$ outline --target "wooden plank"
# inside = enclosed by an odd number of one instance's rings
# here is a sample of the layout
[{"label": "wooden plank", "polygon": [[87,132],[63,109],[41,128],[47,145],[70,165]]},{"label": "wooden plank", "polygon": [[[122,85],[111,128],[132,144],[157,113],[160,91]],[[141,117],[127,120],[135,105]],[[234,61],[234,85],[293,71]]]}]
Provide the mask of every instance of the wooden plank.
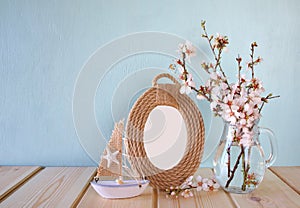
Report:
[{"label": "wooden plank", "polygon": [[285,207],[292,208],[300,208],[300,196],[292,189],[279,178],[269,170],[267,170],[264,178],[261,184],[258,189],[251,193],[247,194],[231,194],[232,199],[236,203],[237,207],[248,208],[253,208],[257,207],[262,208]]},{"label": "wooden plank", "polygon": [[96,168],[92,167],[48,167],[41,171],[27,182],[1,203],[1,206],[6,207],[69,207],[74,206],[77,204],[91,179],[94,176]]},{"label": "wooden plank", "polygon": [[274,173],[282,180],[286,183],[299,194],[300,194],[300,166],[295,166],[291,167],[272,167],[270,168],[273,173]]},{"label": "wooden plank", "polygon": [[151,208],[152,204],[152,189],[151,187],[147,187],[145,191],[139,196],[131,198],[125,199],[107,199],[103,198],[99,195],[96,192],[90,185],[88,189],[88,190],[82,198],[77,207],[87,208],[100,208],[104,207],[117,208],[142,208],[140,207],[147,208]]},{"label": "wooden plank", "polygon": [[41,170],[41,167],[36,167],[38,166],[33,167],[27,166],[0,166],[0,202],[7,196],[16,189],[19,185],[23,183],[40,170]]},{"label": "wooden plank", "polygon": [[[192,207],[203,207],[208,208],[212,207],[217,208],[219,207],[224,208],[225,205],[227,207],[225,208],[235,207],[235,206],[231,199],[229,195],[221,189],[217,190],[219,191],[208,192],[202,191],[198,192],[195,190],[193,190],[194,197],[188,198],[184,198],[180,196],[178,199],[174,199],[166,198],[165,194],[162,190],[158,194],[158,199],[159,207]],[[211,169],[205,168],[201,168],[195,175],[195,176],[200,175],[203,177],[210,178],[213,176]]]}]

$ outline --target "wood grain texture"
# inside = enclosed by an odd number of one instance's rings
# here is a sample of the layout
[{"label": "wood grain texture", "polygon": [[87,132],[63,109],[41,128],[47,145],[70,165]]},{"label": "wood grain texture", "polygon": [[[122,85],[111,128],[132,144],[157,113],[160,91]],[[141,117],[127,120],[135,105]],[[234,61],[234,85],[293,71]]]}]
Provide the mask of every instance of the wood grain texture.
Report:
[{"label": "wood grain texture", "polygon": [[77,204],[86,188],[89,182],[94,175],[96,169],[93,167],[48,167],[43,170],[36,175],[29,181],[22,186],[12,195],[2,202],[0,206],[7,207],[71,207]]},{"label": "wood grain texture", "polygon": [[300,166],[295,166],[297,167],[272,167],[270,168],[273,173],[275,174],[282,180],[286,183],[299,194],[300,194]]},{"label": "wood grain texture", "polygon": [[101,196],[97,194],[95,190],[90,186],[89,186],[88,190],[82,198],[80,202],[77,207],[88,208],[104,208],[108,207],[113,208],[142,208],[140,207],[147,208],[151,208],[152,206],[152,189],[149,185],[146,189],[140,196],[126,199],[114,199],[114,200],[102,198]]},{"label": "wood grain texture", "polygon": [[300,196],[292,189],[279,178],[269,170],[267,170],[263,181],[256,191],[251,193],[242,195],[243,194],[230,194],[237,207],[248,208],[272,208],[276,207],[281,208],[283,207],[288,208],[300,208]]},{"label": "wood grain texture", "polygon": [[[296,208],[300,207],[300,195],[294,190],[290,184],[294,184],[294,187],[298,188],[299,180],[299,167],[276,167],[266,171],[264,180],[257,190],[249,194],[229,194],[221,190],[214,192],[194,191],[194,197],[186,199],[181,197],[178,199],[166,199],[164,191],[158,191],[148,187],[143,194],[137,197],[127,199],[113,200],[105,199],[98,195],[89,184],[92,178],[95,174],[96,168],[92,167],[49,167],[42,169],[39,167],[0,167],[0,185],[2,193],[9,192],[0,202],[0,207],[70,207],[95,208],[108,207],[117,208],[130,207],[137,208],[141,207],[150,208],[168,208],[203,207],[208,208],[212,207],[217,208],[237,207],[246,208],[250,207],[269,208],[273,207],[284,208]],[[200,175],[203,177],[212,177],[212,169],[202,168],[194,175]],[[278,178],[272,171],[277,172]]]},{"label": "wood grain texture", "polygon": [[[222,190],[220,189],[219,191],[209,192],[202,191],[198,192],[195,190],[193,191],[194,197],[185,199],[186,198],[180,197],[177,199],[170,199],[166,198],[164,191],[160,191],[158,195],[158,199],[159,207],[179,207],[177,208],[183,207],[181,208],[188,207],[203,207],[208,208],[212,207],[216,208],[220,207],[223,208],[226,204],[226,208],[235,207],[229,195]],[[201,168],[201,169],[197,171],[195,175],[200,175],[203,177],[207,177],[211,178],[213,174],[210,168]]]},{"label": "wood grain texture", "polygon": [[41,170],[41,167],[36,167],[38,166],[33,167],[27,166],[0,166],[0,202],[8,195],[18,187],[19,185],[23,183],[40,170]]}]

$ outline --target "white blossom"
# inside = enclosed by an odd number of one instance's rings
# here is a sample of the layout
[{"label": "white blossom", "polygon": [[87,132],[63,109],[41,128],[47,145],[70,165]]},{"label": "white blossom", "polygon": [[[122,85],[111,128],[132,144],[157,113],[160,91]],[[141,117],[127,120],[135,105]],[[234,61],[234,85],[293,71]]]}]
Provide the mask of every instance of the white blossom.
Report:
[{"label": "white blossom", "polygon": [[190,94],[192,91],[191,87],[189,86],[188,85],[186,82],[181,86],[180,91],[180,93],[183,94]]},{"label": "white blossom", "polygon": [[185,44],[182,44],[182,43],[178,45],[178,52],[181,54],[185,54],[186,59],[190,62],[190,58],[196,55],[196,48],[194,47],[190,41],[186,41]]},{"label": "white blossom", "polygon": [[[205,85],[201,86],[198,91],[195,87],[196,86],[193,80],[192,74],[185,69],[185,59],[190,60],[190,57],[194,56],[196,52],[195,48],[188,40],[183,44],[179,44],[178,52],[182,55],[182,59],[177,59],[177,70],[181,73],[180,78],[183,82],[180,88],[180,93],[185,94],[189,94],[194,90],[198,92],[197,95],[197,99],[201,100],[206,99],[210,102],[211,111],[216,115],[222,117],[224,121],[230,123],[230,125],[235,125],[236,131],[239,136],[238,142],[245,147],[250,145],[253,140],[253,133],[251,133],[253,127],[260,118],[260,108],[265,101],[262,95],[265,91],[262,81],[252,75],[252,79],[247,79],[246,75],[241,73],[243,71],[239,69],[236,82],[230,83],[221,67],[218,67],[219,62],[213,63],[202,62],[202,66],[209,76],[208,80],[205,83]],[[214,49],[225,49],[228,43],[228,40],[226,36],[217,35],[214,39],[213,46]],[[261,61],[261,57],[258,57],[254,62],[254,66]]]},{"label": "white blossom", "polygon": [[199,94],[198,93],[196,97],[198,100],[202,100],[206,99],[203,95]]}]

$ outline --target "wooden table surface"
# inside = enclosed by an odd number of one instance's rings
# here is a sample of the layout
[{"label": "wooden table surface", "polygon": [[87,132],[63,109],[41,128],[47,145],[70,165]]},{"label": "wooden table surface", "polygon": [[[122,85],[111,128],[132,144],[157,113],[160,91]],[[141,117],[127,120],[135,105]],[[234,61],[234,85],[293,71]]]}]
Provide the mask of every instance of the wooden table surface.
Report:
[{"label": "wooden table surface", "polygon": [[[139,208],[156,207],[178,207],[187,208],[191,207],[218,208],[218,207],[225,208],[235,207],[250,208],[256,207],[263,208],[267,207],[290,208],[300,208],[300,166],[294,167],[273,167],[267,170],[264,180],[257,190],[249,194],[244,195],[234,194],[229,194],[221,190],[214,192],[200,192],[194,191],[194,197],[186,199],[181,197],[178,199],[167,199],[164,192],[161,192],[148,187],[144,193],[137,197],[128,199],[110,200],[100,197],[92,188],[89,183],[92,179],[96,171],[96,167],[31,167],[23,166],[19,167],[13,166],[0,166],[0,207],[11,207],[15,208],[20,207],[54,207],[58,208],[75,207],[91,208],[106,207],[123,207],[128,208],[135,207]],[[206,167],[199,170],[200,175],[204,177],[212,177],[212,171]]]}]

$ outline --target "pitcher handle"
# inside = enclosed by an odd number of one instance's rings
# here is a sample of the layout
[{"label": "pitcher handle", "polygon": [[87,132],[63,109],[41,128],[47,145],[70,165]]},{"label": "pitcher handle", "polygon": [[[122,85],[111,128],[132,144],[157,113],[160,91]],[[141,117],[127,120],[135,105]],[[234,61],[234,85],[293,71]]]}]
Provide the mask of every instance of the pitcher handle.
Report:
[{"label": "pitcher handle", "polygon": [[259,127],[260,131],[260,133],[264,133],[266,134],[268,139],[270,143],[270,154],[268,158],[265,162],[266,162],[266,167],[270,167],[275,161],[277,157],[277,143],[276,138],[272,130],[268,128],[263,127]]}]

